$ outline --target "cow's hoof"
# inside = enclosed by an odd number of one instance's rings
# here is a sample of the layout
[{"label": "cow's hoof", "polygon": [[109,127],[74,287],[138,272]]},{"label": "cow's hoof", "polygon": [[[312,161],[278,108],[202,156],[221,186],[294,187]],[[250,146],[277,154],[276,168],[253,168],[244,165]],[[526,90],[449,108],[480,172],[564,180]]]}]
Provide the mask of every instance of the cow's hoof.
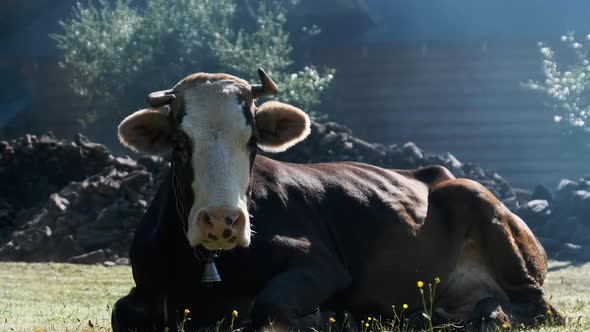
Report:
[{"label": "cow's hoof", "polygon": [[132,292],[132,293],[118,300],[114,305],[111,317],[111,323],[113,332],[125,332],[129,331],[144,332],[159,331],[163,330],[162,324],[157,324],[155,319],[158,317],[156,310],[147,310],[145,305],[140,305]]},{"label": "cow's hoof", "polygon": [[565,318],[551,305],[541,296],[531,299],[529,298],[524,301],[518,302],[513,302],[511,305],[511,313],[513,317],[513,321],[522,326],[529,327],[541,325],[553,325],[560,326],[565,324]]},{"label": "cow's hoof", "polygon": [[512,327],[510,318],[504,311],[500,303],[496,298],[489,297],[480,301],[476,304],[468,330],[482,332],[494,332],[500,330],[505,330]]}]

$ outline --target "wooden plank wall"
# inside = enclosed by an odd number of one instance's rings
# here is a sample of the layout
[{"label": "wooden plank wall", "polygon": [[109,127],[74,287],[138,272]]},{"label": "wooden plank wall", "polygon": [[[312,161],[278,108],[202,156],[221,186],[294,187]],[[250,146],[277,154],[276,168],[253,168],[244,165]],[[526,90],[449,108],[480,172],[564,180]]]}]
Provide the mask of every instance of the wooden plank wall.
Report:
[{"label": "wooden plank wall", "polygon": [[309,62],[329,65],[337,70],[334,84],[320,110],[328,114],[331,120],[350,126],[356,135],[369,141],[395,145],[411,140],[427,152],[435,153],[450,152],[463,162],[469,161],[498,172],[514,184],[531,187],[538,183],[554,186],[561,178],[575,178],[590,174],[590,149],[583,150],[580,143],[564,137],[553,121],[553,114],[541,96],[524,89],[520,84],[532,76],[541,77],[541,60],[535,41],[517,42],[402,42],[334,47],[316,47],[308,55]]}]

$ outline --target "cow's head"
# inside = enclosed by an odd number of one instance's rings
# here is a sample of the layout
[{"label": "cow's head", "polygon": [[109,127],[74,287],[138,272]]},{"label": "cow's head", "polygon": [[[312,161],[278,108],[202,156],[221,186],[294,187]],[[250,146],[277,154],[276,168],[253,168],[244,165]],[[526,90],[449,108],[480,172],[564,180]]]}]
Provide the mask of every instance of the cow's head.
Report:
[{"label": "cow's head", "polygon": [[210,250],[229,250],[237,245],[246,246],[250,245],[251,229],[247,206],[249,183],[257,147],[270,152],[281,152],[305,138],[309,134],[310,120],[304,112],[290,105],[271,101],[257,107],[254,102],[257,97],[275,94],[278,90],[277,86],[263,71],[258,70],[262,84],[253,85],[232,75],[199,73],[188,76],[171,89],[150,94],[147,101],[151,108],[137,111],[123,120],[118,129],[119,138],[123,144],[136,151],[153,155],[161,155],[174,150],[173,171],[177,180],[172,182],[183,198],[180,202],[188,212],[186,230],[188,241],[194,247],[201,245]]}]

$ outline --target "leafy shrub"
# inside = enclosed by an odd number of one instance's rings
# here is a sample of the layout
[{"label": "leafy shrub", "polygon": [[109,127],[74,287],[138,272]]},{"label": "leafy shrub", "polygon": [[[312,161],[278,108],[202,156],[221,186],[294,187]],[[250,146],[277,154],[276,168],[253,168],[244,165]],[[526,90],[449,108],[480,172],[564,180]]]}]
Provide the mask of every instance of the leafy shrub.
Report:
[{"label": "leafy shrub", "polygon": [[76,4],[70,18],[61,22],[63,33],[51,35],[65,55],[60,65],[72,73],[71,86],[76,93],[87,98],[96,111],[83,120],[90,122],[106,117],[117,120],[132,108],[141,106],[140,102],[151,91],[169,87],[186,75],[195,71],[226,72],[257,82],[256,69],[262,66],[278,84],[282,92],[278,97],[303,109],[316,119],[323,116],[313,110],[319,105],[321,95],[331,83],[334,71],[330,69],[319,70],[311,65],[293,73],[292,48],[285,28],[287,9],[294,4],[278,0],[261,1],[257,8],[252,8],[246,1],[230,0],[148,0],[145,8],[135,8],[126,0],[105,1],[100,0],[94,4]]},{"label": "leafy shrub", "polygon": [[538,47],[543,59],[542,66],[545,80],[529,80],[523,85],[527,88],[542,93],[548,100],[555,111],[553,119],[557,123],[561,125],[565,132],[572,134],[587,136],[590,132],[590,104],[588,87],[590,87],[590,59],[587,51],[590,46],[590,35],[585,36],[586,41],[579,42],[574,35],[561,36],[561,41],[571,50],[571,54],[560,54],[567,59],[558,58],[553,48],[545,43],[539,42]]}]

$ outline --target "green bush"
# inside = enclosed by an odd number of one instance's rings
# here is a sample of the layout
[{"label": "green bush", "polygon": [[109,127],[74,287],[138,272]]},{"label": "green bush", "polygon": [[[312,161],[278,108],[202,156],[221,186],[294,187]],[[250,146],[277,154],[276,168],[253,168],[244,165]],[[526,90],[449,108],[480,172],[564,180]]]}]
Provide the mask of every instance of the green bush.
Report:
[{"label": "green bush", "polygon": [[110,1],[100,0],[94,4],[76,4],[70,19],[60,22],[64,32],[51,36],[65,55],[60,65],[72,74],[71,86],[76,93],[86,98],[95,109],[83,120],[87,123],[106,118],[117,120],[134,108],[141,107],[146,95],[154,90],[167,88],[188,74],[196,71],[227,72],[257,82],[256,69],[262,66],[277,83],[282,92],[277,98],[295,105],[308,112],[316,120],[323,116],[313,110],[319,105],[321,95],[330,84],[335,70],[325,68],[321,70],[309,65],[296,72],[291,58],[292,48],[285,27],[287,10],[295,4],[279,0],[261,1],[254,9],[247,1],[233,0],[148,0],[144,9],[134,8],[129,1],[122,0]]},{"label": "green bush", "polygon": [[562,127],[565,132],[587,140],[590,136],[590,96],[587,91],[590,86],[590,59],[588,55],[588,49],[590,45],[590,35],[585,36],[585,41],[578,41],[573,34],[562,36],[561,40],[570,52],[570,54],[560,54],[564,57],[558,57],[553,48],[545,43],[539,42],[538,47],[542,57],[542,64],[544,79],[540,80],[529,80],[523,85],[529,89],[541,93],[546,99],[549,105],[554,109],[553,120]]}]

